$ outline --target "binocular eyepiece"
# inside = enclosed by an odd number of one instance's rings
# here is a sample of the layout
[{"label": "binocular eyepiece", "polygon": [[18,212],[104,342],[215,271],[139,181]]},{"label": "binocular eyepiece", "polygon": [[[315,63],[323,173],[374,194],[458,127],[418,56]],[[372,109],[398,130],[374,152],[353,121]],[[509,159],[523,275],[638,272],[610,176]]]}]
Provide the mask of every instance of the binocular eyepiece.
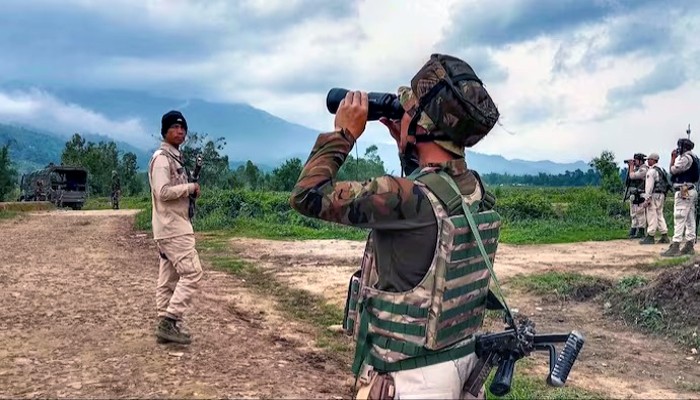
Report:
[{"label": "binocular eyepiece", "polygon": [[[369,106],[368,113],[368,121],[378,120],[382,117],[386,117],[390,119],[401,119],[404,113],[404,109],[400,103],[397,95],[391,93],[369,92],[368,97]],[[345,97],[349,90],[341,88],[333,88],[327,93],[326,103],[328,111],[332,114],[336,113],[340,103]]]}]

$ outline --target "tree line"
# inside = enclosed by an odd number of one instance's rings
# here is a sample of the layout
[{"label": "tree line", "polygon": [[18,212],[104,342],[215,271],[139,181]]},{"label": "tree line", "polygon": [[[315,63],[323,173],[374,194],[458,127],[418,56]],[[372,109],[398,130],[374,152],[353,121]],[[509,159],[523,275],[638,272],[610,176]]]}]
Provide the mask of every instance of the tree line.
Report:
[{"label": "tree line", "polygon": [[[226,143],[224,138],[209,138],[206,133],[191,132],[181,147],[186,166],[192,171],[197,154],[202,154],[204,161],[200,176],[200,184],[205,188],[225,189],[236,188],[266,191],[291,191],[298,178],[304,163],[300,158],[290,158],[269,172],[264,171],[251,161],[232,169],[228,157],[221,153]],[[146,171],[138,171],[136,154],[129,152],[121,153],[114,142],[88,142],[77,132],[66,142],[61,155],[61,162],[65,165],[80,166],[88,170],[89,194],[96,196],[108,196],[111,191],[112,171],[116,171],[120,178],[123,195],[147,194],[149,190]],[[491,173],[483,174],[482,178],[489,185],[511,185],[563,187],[568,186],[600,186],[603,190],[613,193],[622,191],[625,170],[617,167],[614,154],[609,151],[604,151],[590,162],[591,169],[585,172],[578,170],[558,174],[518,175]],[[369,146],[362,157],[349,156],[338,173],[338,180],[365,180],[388,173],[376,146]],[[17,188],[18,174],[10,158],[9,143],[0,148],[0,201],[12,200],[12,193]]]}]

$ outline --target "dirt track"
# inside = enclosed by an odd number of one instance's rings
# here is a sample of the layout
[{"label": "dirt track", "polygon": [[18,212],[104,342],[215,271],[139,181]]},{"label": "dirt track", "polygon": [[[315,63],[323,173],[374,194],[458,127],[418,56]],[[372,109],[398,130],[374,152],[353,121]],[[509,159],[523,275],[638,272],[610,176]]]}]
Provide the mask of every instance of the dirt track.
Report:
[{"label": "dirt track", "polygon": [[[0,397],[141,398],[145,397],[206,398],[216,397],[281,398],[349,398],[348,372],[313,347],[312,328],[279,316],[270,300],[249,293],[236,277],[212,270],[206,262],[201,294],[188,321],[196,341],[189,347],[157,345],[152,334],[155,322],[153,289],[157,272],[157,253],[148,235],[132,231],[132,211],[61,211],[37,214],[0,222],[3,239],[0,248],[0,318]],[[582,330],[588,341],[567,384],[605,393],[614,398],[700,398],[700,393],[683,391],[683,384],[700,384],[698,357],[687,361],[688,353],[664,341],[651,338],[601,316],[601,309],[594,303],[550,303],[522,294],[510,293],[509,303],[537,321],[539,331]],[[274,269],[279,277],[293,285],[324,295],[332,303],[342,305],[349,273],[357,267],[364,243],[337,240],[292,242],[245,239],[231,239],[231,247],[258,266]],[[664,245],[640,247],[630,241],[547,246],[501,246],[496,263],[497,273],[505,285],[519,274],[552,269],[572,270],[609,277],[652,272],[636,270],[635,264],[653,261]],[[532,374],[545,379],[545,356],[538,356]],[[630,254],[640,251],[647,256],[632,258]]]},{"label": "dirt track", "polygon": [[31,215],[1,222],[0,259],[0,380],[0,397],[139,398],[150,397],[205,398],[335,398],[348,397],[347,373],[313,348],[310,328],[294,322],[284,323],[268,300],[252,297],[233,276],[212,270],[206,264],[200,298],[196,300],[189,324],[195,342],[188,347],[156,344],[152,333],[155,326],[154,287],[157,271],[157,253],[149,236],[132,231],[132,211],[105,211],[60,211]]},{"label": "dirt track", "polygon": [[[659,272],[639,268],[640,264],[651,264],[668,245],[640,246],[633,240],[553,245],[527,246],[500,245],[495,264],[496,273],[508,294],[509,304],[534,320],[540,332],[579,330],[585,334],[587,341],[567,384],[603,393],[614,398],[659,399],[700,398],[700,392],[687,392],[684,385],[700,385],[700,358],[666,341],[649,337],[622,324],[602,316],[603,307],[595,303],[559,302],[547,302],[535,297],[508,291],[508,283],[519,275],[552,270],[571,271],[611,278],[634,274],[649,275]],[[260,266],[276,270],[278,276],[291,284],[324,296],[333,304],[343,305],[348,278],[359,264],[365,243],[340,240],[286,241],[234,238],[229,243],[243,257]],[[536,357],[537,363],[534,373],[543,380],[546,376],[546,357],[542,355]],[[502,329],[493,325],[492,329]]]}]

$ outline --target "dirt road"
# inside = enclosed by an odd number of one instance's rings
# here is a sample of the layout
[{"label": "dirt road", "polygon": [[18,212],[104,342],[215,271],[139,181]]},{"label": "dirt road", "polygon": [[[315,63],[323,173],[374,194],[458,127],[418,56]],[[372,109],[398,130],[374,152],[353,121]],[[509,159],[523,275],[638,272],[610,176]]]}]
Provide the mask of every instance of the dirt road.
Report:
[{"label": "dirt road", "polygon": [[[500,245],[495,264],[496,273],[507,292],[510,305],[536,321],[539,331],[565,331],[576,329],[584,333],[587,341],[567,384],[602,393],[615,398],[653,399],[700,398],[700,357],[663,340],[640,333],[620,322],[603,317],[603,304],[583,302],[552,303],[536,297],[508,290],[508,283],[519,275],[552,270],[571,271],[615,279],[627,275],[650,275],[660,272],[639,267],[654,262],[668,245],[642,246],[631,240],[553,245],[524,246]],[[232,248],[244,258],[260,266],[275,270],[280,278],[293,285],[324,296],[330,303],[343,306],[349,275],[358,268],[365,243],[340,240],[281,241],[235,238],[230,241]],[[546,356],[537,356],[536,376],[546,377]],[[693,387],[697,391],[687,391],[686,387]]]},{"label": "dirt road", "polygon": [[311,328],[292,321],[284,322],[270,301],[253,296],[231,275],[211,270],[206,264],[201,293],[188,320],[195,341],[188,347],[156,344],[152,333],[155,326],[154,289],[158,261],[157,253],[149,236],[132,231],[132,211],[61,211],[38,213],[0,222],[0,333],[0,397],[138,398],[151,397],[200,398],[348,398],[347,372],[312,346]]}]

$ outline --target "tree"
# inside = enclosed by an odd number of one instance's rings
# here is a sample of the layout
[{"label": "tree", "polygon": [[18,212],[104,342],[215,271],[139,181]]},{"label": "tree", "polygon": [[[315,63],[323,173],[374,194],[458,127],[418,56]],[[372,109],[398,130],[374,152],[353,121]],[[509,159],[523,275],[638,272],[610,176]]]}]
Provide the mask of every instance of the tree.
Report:
[{"label": "tree", "polygon": [[599,157],[595,157],[589,164],[597,172],[601,179],[601,185],[602,189],[610,193],[620,193],[623,189],[623,182],[620,175],[614,153],[605,149]]},{"label": "tree", "polygon": [[378,154],[378,149],[376,145],[373,145],[368,147],[365,151],[364,157],[356,159],[350,154],[338,173],[338,180],[365,180],[377,177],[386,174],[386,171],[383,162]]},{"label": "tree", "polygon": [[272,190],[283,191],[291,191],[296,183],[303,167],[302,162],[299,158],[291,158],[293,159],[286,160],[285,163],[273,170],[270,185]]},{"label": "tree", "polygon": [[9,151],[10,143],[8,143],[0,148],[0,201],[6,201],[8,196],[14,189],[16,185],[17,175],[17,170],[15,169],[10,157]]},{"label": "tree", "polygon": [[235,179],[231,170],[230,171],[228,156],[219,154],[226,144],[225,138],[221,137],[211,140],[206,133],[189,132],[186,140],[180,148],[183,155],[183,159],[189,171],[194,170],[197,155],[201,154],[203,159],[203,164],[200,173],[199,183],[204,187],[221,188],[230,188],[235,186]]},{"label": "tree", "polygon": [[108,196],[111,192],[112,171],[117,171],[122,185],[122,190],[132,195],[141,192],[143,185],[137,174],[137,159],[135,154],[129,152],[122,155],[120,160],[119,152],[114,141],[97,143],[87,142],[77,132],[65,145],[61,158],[62,164],[69,166],[79,166],[85,168],[88,172],[88,178],[89,192],[96,195]]}]

